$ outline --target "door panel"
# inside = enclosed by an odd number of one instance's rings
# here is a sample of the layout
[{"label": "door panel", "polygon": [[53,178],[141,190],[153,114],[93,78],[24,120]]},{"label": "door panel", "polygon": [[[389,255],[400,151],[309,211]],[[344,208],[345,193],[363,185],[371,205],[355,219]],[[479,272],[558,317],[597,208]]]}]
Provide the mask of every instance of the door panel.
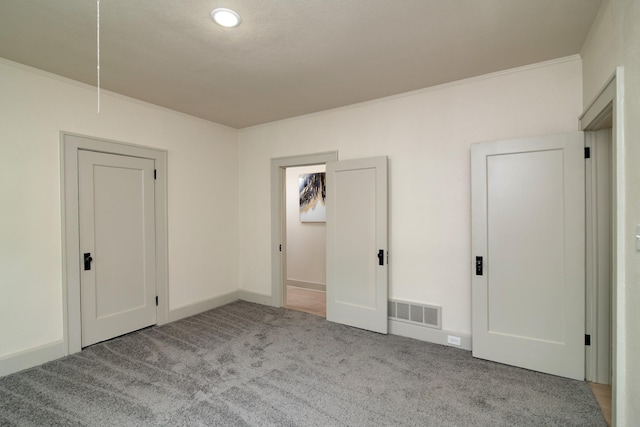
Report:
[{"label": "door panel", "polygon": [[387,307],[387,269],[386,256],[381,259],[383,265],[379,265],[378,251],[382,250],[385,255],[387,250],[387,160],[385,156],[380,158],[362,159],[327,163],[327,319],[332,321],[386,334],[388,330]]},{"label": "door panel", "polygon": [[153,180],[154,160],[79,150],[79,208],[81,253],[90,255],[92,259],[87,270],[83,258],[81,281],[82,347],[136,330],[156,323],[155,242],[154,184]]},{"label": "door panel", "polygon": [[[489,331],[493,333],[524,336],[534,339],[560,342],[562,331],[554,326],[562,323],[562,290],[563,246],[559,238],[562,234],[563,225],[562,204],[562,187],[555,184],[562,181],[562,150],[554,150],[529,153],[512,153],[487,158],[488,235],[488,259],[491,266],[491,280],[488,287],[489,321]],[[546,305],[545,316],[538,316],[542,304]],[[518,250],[514,250],[514,242],[518,242]],[[538,227],[532,224],[545,224]]]},{"label": "door panel", "polygon": [[579,379],[584,379],[584,175],[583,135],[577,133],[477,144],[472,147],[472,244],[474,257],[483,256],[484,273],[472,275],[473,331],[473,355],[478,357],[548,373]]}]

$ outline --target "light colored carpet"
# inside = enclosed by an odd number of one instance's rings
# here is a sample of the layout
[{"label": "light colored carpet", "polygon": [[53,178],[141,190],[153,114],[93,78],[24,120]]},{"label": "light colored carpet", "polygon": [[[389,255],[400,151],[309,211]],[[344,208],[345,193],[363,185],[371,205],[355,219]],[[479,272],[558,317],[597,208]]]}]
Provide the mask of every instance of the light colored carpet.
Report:
[{"label": "light colored carpet", "polygon": [[322,318],[304,313],[241,302],[236,302],[181,321],[136,332],[86,349],[79,353],[0,379],[0,425],[80,425],[125,426],[129,425],[252,426],[607,426],[588,384],[475,359],[466,351],[395,336],[385,336],[328,322]]}]

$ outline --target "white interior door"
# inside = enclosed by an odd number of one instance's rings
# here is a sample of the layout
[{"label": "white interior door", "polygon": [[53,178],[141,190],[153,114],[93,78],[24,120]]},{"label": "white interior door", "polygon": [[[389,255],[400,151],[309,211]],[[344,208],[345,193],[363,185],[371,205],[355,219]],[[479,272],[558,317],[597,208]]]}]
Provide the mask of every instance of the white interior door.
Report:
[{"label": "white interior door", "polygon": [[559,135],[477,144],[472,147],[472,251],[474,266],[472,278],[472,296],[473,356],[580,380],[584,379],[585,241],[584,138],[580,132]]},{"label": "white interior door", "polygon": [[387,294],[387,157],[370,158],[327,163],[326,179],[327,189],[327,221],[326,225],[327,241],[327,275],[326,280],[327,296],[327,320],[381,333],[388,333]]},{"label": "white interior door", "polygon": [[156,316],[154,177],[154,160],[86,151],[78,151],[80,245],[81,249],[81,295],[82,347],[155,324]]}]

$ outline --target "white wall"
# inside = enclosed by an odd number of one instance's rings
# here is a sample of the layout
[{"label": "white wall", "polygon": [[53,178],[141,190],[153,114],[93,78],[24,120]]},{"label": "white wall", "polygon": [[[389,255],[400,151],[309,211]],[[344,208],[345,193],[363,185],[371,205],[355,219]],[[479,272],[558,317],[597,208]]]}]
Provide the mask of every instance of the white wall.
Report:
[{"label": "white wall", "polygon": [[[470,181],[470,145],[477,142],[577,130],[577,119],[582,109],[581,61],[576,56],[557,61],[481,77],[389,98],[245,129],[239,132],[240,198],[240,286],[243,290],[264,294],[270,294],[270,204],[270,158],[338,150],[340,159],[360,158],[381,155],[389,156],[390,208],[390,298],[442,305],[442,325],[444,329],[469,333],[471,329]],[[255,215],[255,205],[264,207],[265,215]]]},{"label": "white wall", "polygon": [[61,246],[60,130],[168,150],[168,221],[170,310],[238,290],[238,229],[237,208],[238,204],[236,130],[103,91],[101,113],[96,113],[97,89],[4,60],[0,60],[0,227],[0,359],[63,339],[63,298]]},{"label": "white wall", "polygon": [[286,168],[286,236],[287,240],[286,249],[286,281],[303,282],[299,284],[326,285],[326,223],[318,223],[300,222],[299,215],[299,175],[326,171],[325,165]]},{"label": "white wall", "polygon": [[618,135],[624,139],[622,154],[624,158],[623,173],[626,190],[624,195],[625,205],[625,253],[624,257],[625,269],[624,277],[619,278],[618,288],[621,298],[617,303],[624,317],[616,322],[618,346],[617,372],[621,380],[617,388],[617,426],[636,426],[640,424],[640,366],[637,362],[640,358],[640,311],[636,308],[640,306],[640,253],[635,248],[635,226],[640,223],[640,131],[640,46],[640,0],[605,0],[600,10],[596,21],[582,50],[586,107],[614,72],[617,66],[624,66],[624,110],[622,114],[624,121],[623,135]]},{"label": "white wall", "polygon": [[583,102],[585,108],[591,104],[610,77],[614,74],[616,65],[621,65],[622,59],[622,28],[618,21],[618,12],[610,0],[604,0],[582,49],[581,54],[583,62]]}]

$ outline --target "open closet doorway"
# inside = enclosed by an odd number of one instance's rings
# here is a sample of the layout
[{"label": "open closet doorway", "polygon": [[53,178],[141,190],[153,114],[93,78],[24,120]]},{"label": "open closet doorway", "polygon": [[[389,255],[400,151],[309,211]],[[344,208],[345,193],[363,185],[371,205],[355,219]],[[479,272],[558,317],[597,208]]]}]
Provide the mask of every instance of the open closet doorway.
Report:
[{"label": "open closet doorway", "polygon": [[625,162],[624,141],[624,115],[623,111],[624,69],[618,66],[615,73],[580,118],[580,129],[586,133],[586,147],[590,148],[590,158],[587,162],[587,221],[586,234],[587,240],[586,267],[586,331],[590,345],[585,346],[585,359],[586,365],[585,378],[590,384],[608,422],[615,426],[622,406],[617,402],[624,402],[624,369],[618,369],[618,362],[624,358],[623,342],[618,341],[618,327],[625,315],[623,276],[624,278],[625,240],[624,196],[626,189],[623,168]]},{"label": "open closet doorway", "polygon": [[283,292],[283,300],[285,308],[306,312],[326,318],[326,210],[325,199],[326,193],[325,164],[319,164],[285,168],[285,213],[284,217],[285,245]]},{"label": "open closet doorway", "polygon": [[613,266],[612,247],[612,218],[615,213],[611,202],[612,194],[612,132],[611,121],[607,120],[602,126],[594,126],[592,130],[585,132],[585,145],[590,152],[586,164],[586,312],[586,334],[588,345],[584,346],[586,367],[585,375],[608,423],[611,424],[612,368],[613,351],[612,326],[612,270]]}]

